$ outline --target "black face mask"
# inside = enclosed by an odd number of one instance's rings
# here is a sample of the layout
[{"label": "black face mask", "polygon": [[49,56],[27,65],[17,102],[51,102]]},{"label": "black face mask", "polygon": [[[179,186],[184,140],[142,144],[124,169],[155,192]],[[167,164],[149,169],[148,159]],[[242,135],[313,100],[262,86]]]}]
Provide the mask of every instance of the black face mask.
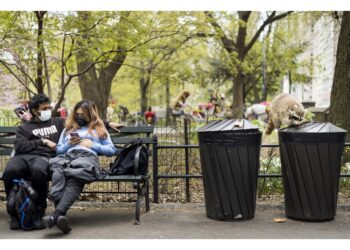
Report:
[{"label": "black face mask", "polygon": [[77,123],[79,127],[83,127],[88,125],[88,122],[82,117],[77,117]]}]

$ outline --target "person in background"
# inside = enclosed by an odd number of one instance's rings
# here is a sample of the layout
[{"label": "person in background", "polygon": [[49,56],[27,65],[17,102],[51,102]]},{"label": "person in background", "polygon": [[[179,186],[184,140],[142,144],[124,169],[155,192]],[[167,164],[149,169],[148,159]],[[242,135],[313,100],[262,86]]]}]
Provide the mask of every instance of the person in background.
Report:
[{"label": "person in background", "polygon": [[190,95],[191,94],[187,91],[182,91],[180,95],[176,98],[172,106],[171,107],[173,116],[179,116],[187,114],[189,114],[188,109],[191,109],[191,105],[187,100]]},{"label": "person in background", "polygon": [[83,100],[76,104],[73,110],[69,116],[56,148],[57,157],[50,159],[49,163],[52,174],[52,185],[49,195],[49,199],[53,201],[55,205],[55,209],[53,213],[44,217],[44,222],[47,227],[51,228],[56,225],[64,233],[68,233],[71,229],[68,223],[66,213],[71,206],[79,197],[85,185],[94,181],[104,178],[106,173],[101,169],[97,155],[111,156],[115,155],[116,150],[105,127],[103,122],[98,115],[96,106],[93,101]]},{"label": "person in background", "polygon": [[64,119],[67,118],[68,114],[68,110],[64,107],[62,107],[64,106],[60,107],[57,111],[59,115],[59,117],[64,118]]},{"label": "person in background", "polygon": [[155,112],[152,111],[152,107],[150,107],[149,106],[148,111],[146,111],[144,115],[145,117],[146,123],[150,125],[150,124],[154,125],[156,120],[156,116]]},{"label": "person in background", "polygon": [[125,122],[129,114],[130,114],[128,109],[126,109],[128,108],[122,105],[117,106],[119,107],[119,116],[121,121],[124,122]]},{"label": "person in background", "polygon": [[265,102],[261,103],[254,104],[247,108],[244,114],[246,119],[251,120],[257,119],[266,123],[268,120],[268,114],[266,110],[266,109],[269,105],[269,103]]},{"label": "person in background", "polygon": [[23,124],[23,122],[27,122],[31,120],[32,118],[32,116],[29,111],[29,101],[27,100],[22,100],[19,105],[14,109],[14,111],[17,116],[21,121]]}]

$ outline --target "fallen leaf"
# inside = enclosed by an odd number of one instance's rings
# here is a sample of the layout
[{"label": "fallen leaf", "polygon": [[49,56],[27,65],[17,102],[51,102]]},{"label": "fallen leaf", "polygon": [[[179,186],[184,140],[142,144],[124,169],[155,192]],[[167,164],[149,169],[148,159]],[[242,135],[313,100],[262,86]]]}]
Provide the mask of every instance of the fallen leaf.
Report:
[{"label": "fallen leaf", "polygon": [[286,219],[284,218],[273,218],[273,222],[278,223],[282,223],[286,221]]}]

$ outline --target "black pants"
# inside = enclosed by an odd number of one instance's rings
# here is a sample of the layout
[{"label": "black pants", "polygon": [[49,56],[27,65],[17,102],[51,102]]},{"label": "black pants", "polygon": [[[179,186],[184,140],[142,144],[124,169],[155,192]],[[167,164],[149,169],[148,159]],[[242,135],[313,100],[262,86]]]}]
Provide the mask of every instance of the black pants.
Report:
[{"label": "black pants", "polygon": [[65,214],[66,212],[71,206],[79,197],[84,187],[84,183],[74,178],[68,178],[65,183],[65,188],[64,188],[62,196],[59,201],[54,201],[55,203],[56,209],[59,210]]},{"label": "black pants", "polygon": [[33,155],[18,155],[12,158],[11,158],[6,167],[3,174],[3,178],[5,186],[5,190],[7,198],[11,189],[13,185],[13,179],[18,179],[23,178],[23,179],[31,181],[31,185],[35,190],[38,194],[38,199],[35,203],[36,207],[41,210],[45,210],[47,206],[47,202],[46,201],[48,192],[49,170],[49,164],[48,162],[49,158],[43,156]]}]

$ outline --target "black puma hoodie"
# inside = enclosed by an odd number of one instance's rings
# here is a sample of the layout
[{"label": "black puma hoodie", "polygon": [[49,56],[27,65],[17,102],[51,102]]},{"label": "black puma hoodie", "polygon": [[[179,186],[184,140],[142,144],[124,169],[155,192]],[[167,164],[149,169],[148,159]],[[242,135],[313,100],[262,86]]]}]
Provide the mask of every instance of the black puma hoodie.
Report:
[{"label": "black puma hoodie", "polygon": [[16,137],[14,145],[15,147],[16,155],[23,154],[34,154],[49,157],[54,157],[56,154],[55,150],[51,150],[49,147],[44,145],[42,139],[45,138],[57,143],[62,132],[64,128],[64,119],[56,117],[54,117],[49,120],[44,122],[29,121],[18,127],[16,131]]}]

